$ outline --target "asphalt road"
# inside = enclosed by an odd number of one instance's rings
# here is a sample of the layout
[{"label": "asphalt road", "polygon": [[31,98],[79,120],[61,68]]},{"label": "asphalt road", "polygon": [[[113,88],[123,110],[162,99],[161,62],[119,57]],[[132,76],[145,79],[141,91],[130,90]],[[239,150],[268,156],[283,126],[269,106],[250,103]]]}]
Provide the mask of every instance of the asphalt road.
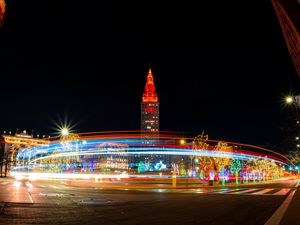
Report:
[{"label": "asphalt road", "polygon": [[226,224],[246,224],[264,225],[292,191],[296,189],[297,180],[289,181],[282,181],[277,183],[236,186],[230,186],[225,188],[211,187],[168,189],[158,187],[143,189],[127,185],[113,189],[106,189],[109,184],[104,187],[88,187],[88,183],[79,187],[69,183],[63,182],[40,181],[26,182],[17,182],[11,179],[0,179],[0,224],[56,224],[66,224],[133,225],[159,224],[163,225],[170,224],[174,225],[213,224],[219,225]]}]

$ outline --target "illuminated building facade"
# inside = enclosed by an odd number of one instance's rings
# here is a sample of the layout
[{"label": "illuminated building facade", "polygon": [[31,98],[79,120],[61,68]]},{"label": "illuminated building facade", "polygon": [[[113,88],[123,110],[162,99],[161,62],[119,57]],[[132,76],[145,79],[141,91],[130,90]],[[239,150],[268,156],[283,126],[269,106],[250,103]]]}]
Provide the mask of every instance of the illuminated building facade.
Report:
[{"label": "illuminated building facade", "polygon": [[0,29],[2,27],[3,23],[4,16],[5,10],[5,4],[4,0],[0,0]]},{"label": "illuminated building facade", "polygon": [[28,134],[25,129],[22,133],[18,133],[14,135],[2,135],[3,140],[4,144],[3,153],[0,154],[2,156],[1,159],[1,166],[0,164],[1,175],[2,177],[2,173],[5,173],[5,176],[10,169],[17,164],[16,157],[19,151],[24,148],[37,146],[36,147],[50,146],[50,141],[45,139],[41,139],[33,138],[33,136]]},{"label": "illuminated building facade", "polygon": [[145,84],[145,89],[143,95],[141,105],[141,132],[145,137],[158,135],[159,129],[159,105],[158,98],[156,93],[155,88],[151,67],[148,72],[146,86]]},{"label": "illuminated building facade", "polygon": [[90,156],[84,157],[83,162],[84,160],[84,169],[90,172],[104,172],[127,171],[128,169],[128,157],[126,152],[124,149],[129,147],[128,145],[124,144],[108,142],[99,145],[95,148],[94,149],[105,154],[100,155],[96,156]]},{"label": "illuminated building facade", "polygon": [[300,1],[298,0],[272,0],[272,3],[278,18],[281,28],[283,32],[286,43],[291,57],[295,66],[297,72],[300,77]]}]

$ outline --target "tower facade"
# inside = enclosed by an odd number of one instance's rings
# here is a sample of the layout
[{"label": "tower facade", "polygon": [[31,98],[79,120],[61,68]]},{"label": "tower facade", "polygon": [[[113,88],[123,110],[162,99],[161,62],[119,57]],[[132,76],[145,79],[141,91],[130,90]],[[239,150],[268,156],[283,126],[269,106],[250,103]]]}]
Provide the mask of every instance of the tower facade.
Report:
[{"label": "tower facade", "polygon": [[143,95],[141,105],[141,133],[145,135],[145,137],[148,136],[157,135],[159,131],[159,105],[158,98],[156,93],[155,88],[151,67],[148,72],[147,79],[144,92]]},{"label": "tower facade", "polygon": [[272,3],[278,18],[288,49],[291,57],[295,66],[297,72],[300,77],[300,0],[272,0]]}]

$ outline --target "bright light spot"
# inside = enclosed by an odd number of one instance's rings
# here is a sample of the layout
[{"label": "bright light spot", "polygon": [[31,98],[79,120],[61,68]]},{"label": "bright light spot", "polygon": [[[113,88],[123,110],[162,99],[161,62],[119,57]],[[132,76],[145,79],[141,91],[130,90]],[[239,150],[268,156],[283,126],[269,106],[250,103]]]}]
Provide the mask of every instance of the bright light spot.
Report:
[{"label": "bright light spot", "polygon": [[186,144],[186,143],[185,139],[180,139],[179,143],[182,145]]},{"label": "bright light spot", "polygon": [[37,175],[33,173],[34,174],[30,174],[29,178],[32,182],[33,181],[39,178],[38,177]]},{"label": "bright light spot", "polygon": [[289,96],[287,98],[286,96],[286,100],[285,98],[287,104],[289,104],[293,103],[294,99],[293,101],[293,97]]},{"label": "bright light spot", "polygon": [[296,137],[296,140],[299,140],[299,137]]},{"label": "bright light spot", "polygon": [[12,184],[16,187],[19,187],[21,184],[21,182],[17,181],[16,181]]},{"label": "bright light spot", "polygon": [[19,174],[16,174],[15,177],[16,180],[18,181],[23,179],[23,176]]},{"label": "bright light spot", "polygon": [[86,143],[87,145],[87,141],[85,140],[81,143],[85,145]]},{"label": "bright light spot", "polygon": [[68,128],[62,128],[61,130],[61,134],[62,136],[66,136],[70,133],[69,132]]},{"label": "bright light spot", "polygon": [[32,187],[32,184],[28,182],[26,182],[26,186],[31,187]]}]

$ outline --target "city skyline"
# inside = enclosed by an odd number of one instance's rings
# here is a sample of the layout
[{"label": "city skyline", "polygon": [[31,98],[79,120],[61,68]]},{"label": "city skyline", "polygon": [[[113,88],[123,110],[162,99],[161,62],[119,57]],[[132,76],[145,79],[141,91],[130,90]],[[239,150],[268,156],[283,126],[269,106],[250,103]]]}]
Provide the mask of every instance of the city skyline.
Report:
[{"label": "city skyline", "polygon": [[[137,6],[141,11],[132,11],[130,5],[121,5],[116,7],[109,5],[102,5],[100,14],[93,5],[82,5],[82,16],[77,24],[72,20],[76,15],[77,4],[61,3],[60,7],[55,7],[47,2],[20,2],[12,1],[7,7],[4,25],[1,31],[2,53],[0,62],[2,69],[3,106],[0,130],[12,131],[25,129],[40,134],[53,135],[58,122],[70,121],[76,131],[138,130],[140,126],[140,97],[143,93],[144,77],[151,63],[161,104],[160,122],[160,130],[172,130],[196,135],[204,131],[213,139],[219,139],[270,146],[279,145],[281,120],[287,113],[282,106],[282,97],[292,91],[297,91],[299,81],[285,44],[278,20],[271,3],[256,1],[251,4],[241,3],[233,8],[233,3],[220,3],[217,8],[215,3],[202,3],[203,12],[199,14],[188,5],[180,6],[174,3],[170,6],[173,10],[154,4]],[[117,14],[121,15],[124,20],[115,22],[110,17]],[[175,17],[179,11],[185,16]],[[135,18],[145,25],[141,27]],[[150,13],[155,13],[155,17],[149,17]],[[239,22],[234,18],[239,18],[243,25]],[[237,11],[237,6],[243,10]],[[51,18],[53,12],[56,16]]]},{"label": "city skyline", "polygon": [[25,0],[0,0],[0,224],[101,224],[144,225],[167,224],[177,225],[230,224],[299,225],[300,187],[300,0],[206,1],[195,2],[179,1],[127,1]]}]

